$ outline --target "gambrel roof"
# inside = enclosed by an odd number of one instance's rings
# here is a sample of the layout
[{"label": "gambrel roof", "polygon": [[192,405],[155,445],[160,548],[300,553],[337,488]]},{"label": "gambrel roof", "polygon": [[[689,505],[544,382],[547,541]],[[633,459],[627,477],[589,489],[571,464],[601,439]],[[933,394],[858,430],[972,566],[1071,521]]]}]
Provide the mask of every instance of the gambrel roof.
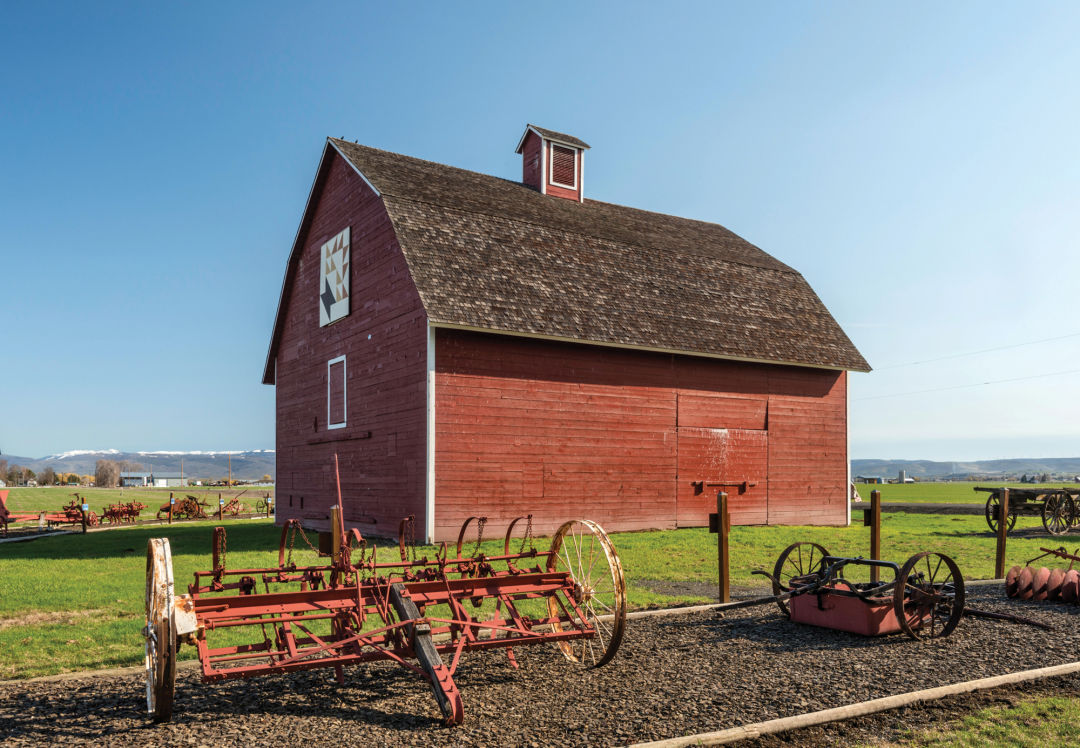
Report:
[{"label": "gambrel roof", "polygon": [[[524,184],[329,138],[323,166],[334,151],[346,160],[382,198],[430,322],[434,325],[588,343],[752,361],[865,371],[869,366],[801,274],[720,225],[645,211],[588,199],[582,202],[544,195]],[[285,304],[280,305],[263,382],[273,383],[273,366]],[[289,264],[290,274],[305,240],[303,222]],[[291,282],[287,275],[282,299]]]}]

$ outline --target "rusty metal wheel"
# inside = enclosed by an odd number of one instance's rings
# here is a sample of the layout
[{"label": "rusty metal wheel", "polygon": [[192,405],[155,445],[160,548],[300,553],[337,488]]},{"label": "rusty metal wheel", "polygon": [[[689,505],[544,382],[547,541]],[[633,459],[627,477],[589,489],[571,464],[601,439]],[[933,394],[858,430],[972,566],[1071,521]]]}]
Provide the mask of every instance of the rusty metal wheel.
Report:
[{"label": "rusty metal wheel", "polygon": [[558,641],[557,645],[568,660],[592,667],[602,666],[613,658],[622,640],[626,621],[626,592],[624,575],[618,555],[608,536],[599,525],[589,520],[572,520],[563,524],[553,537],[547,563],[547,572],[567,572],[573,584],[572,600],[584,620],[579,620],[573,608],[554,596],[548,598],[548,611],[551,618],[566,618],[568,609],[570,620],[553,623],[551,628],[557,632],[587,626],[595,631],[595,636]]},{"label": "rusty metal wheel", "polygon": [[1043,525],[1047,532],[1053,535],[1061,535],[1068,531],[1070,527],[1074,522],[1075,505],[1071,495],[1066,492],[1060,491],[1045,495],[1041,513]]},{"label": "rusty metal wheel", "polygon": [[148,713],[155,723],[170,721],[172,714],[176,675],[176,661],[177,641],[172,619],[172,612],[174,600],[174,585],[170,546],[168,538],[151,538],[148,543],[146,570],[146,624],[143,630],[145,641],[146,692]]},{"label": "rusty metal wheel", "polygon": [[911,557],[900,570],[894,594],[894,610],[901,629],[913,639],[946,637],[953,631],[962,617],[965,599],[964,581],[959,569],[953,560],[946,555],[935,552],[923,552]]},{"label": "rusty metal wheel", "polygon": [[[986,503],[985,508],[985,516],[988,526],[995,534],[998,530],[998,517],[1000,516],[1001,498],[997,492],[991,494]],[[1007,531],[1012,531],[1016,523],[1017,514],[1014,507],[1011,503],[1008,519],[1008,524]]]},{"label": "rusty metal wheel", "polygon": [[[796,542],[785,549],[778,558],[773,570],[773,595],[779,595],[792,590],[791,580],[817,572],[821,570],[823,559],[831,554],[822,546],[812,542]],[[784,616],[790,616],[788,605],[783,601],[777,601],[777,605]]]}]

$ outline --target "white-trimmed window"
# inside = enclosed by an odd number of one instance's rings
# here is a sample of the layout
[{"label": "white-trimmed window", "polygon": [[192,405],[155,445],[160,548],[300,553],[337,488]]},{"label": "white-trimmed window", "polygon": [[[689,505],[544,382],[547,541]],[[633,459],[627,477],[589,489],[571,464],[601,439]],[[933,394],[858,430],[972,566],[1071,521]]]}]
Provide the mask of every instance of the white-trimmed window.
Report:
[{"label": "white-trimmed window", "polygon": [[551,184],[570,189],[577,189],[577,150],[554,143],[549,143],[549,171]]},{"label": "white-trimmed window", "polygon": [[347,416],[346,403],[346,356],[342,355],[328,361],[327,366],[327,429],[334,429],[346,427]]}]

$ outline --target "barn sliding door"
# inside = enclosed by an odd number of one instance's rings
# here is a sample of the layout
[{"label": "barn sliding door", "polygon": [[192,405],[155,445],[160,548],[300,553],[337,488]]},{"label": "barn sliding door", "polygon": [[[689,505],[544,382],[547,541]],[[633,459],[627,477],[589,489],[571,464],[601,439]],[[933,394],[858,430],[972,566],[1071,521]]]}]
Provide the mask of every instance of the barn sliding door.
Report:
[{"label": "barn sliding door", "polygon": [[[677,525],[683,527],[708,525],[708,514],[716,511],[716,498],[718,490],[726,490],[728,497],[732,524],[766,524],[768,516],[767,496],[768,432],[764,430],[689,428],[678,428],[678,479],[676,513]],[[725,483],[746,485],[710,486],[709,483]]]},{"label": "barn sliding door", "polygon": [[[768,421],[766,399],[759,397],[742,397],[700,392],[679,394],[677,439],[678,459],[678,474],[676,494],[676,521],[678,526],[702,526],[708,524],[708,515],[716,510],[716,495],[721,488],[727,491],[732,522],[738,524],[766,524],[768,519]],[[726,483],[739,485],[716,486],[709,483]]]}]

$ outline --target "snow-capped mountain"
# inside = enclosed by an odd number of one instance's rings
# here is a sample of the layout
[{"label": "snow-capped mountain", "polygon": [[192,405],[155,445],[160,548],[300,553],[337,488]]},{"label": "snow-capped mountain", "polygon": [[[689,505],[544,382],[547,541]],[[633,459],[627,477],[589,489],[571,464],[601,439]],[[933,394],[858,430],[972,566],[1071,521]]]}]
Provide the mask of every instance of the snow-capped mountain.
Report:
[{"label": "snow-capped mountain", "polygon": [[97,460],[104,459],[137,463],[145,472],[180,472],[182,466],[184,475],[194,478],[215,479],[228,476],[230,459],[233,478],[239,480],[257,480],[267,474],[275,477],[275,450],[178,451],[163,450],[128,452],[112,449],[89,450],[85,449],[75,449],[39,458],[31,458],[4,454],[0,454],[0,458],[8,461],[9,465],[19,465],[38,472],[48,466],[59,472],[75,472],[81,474],[93,474]]}]

